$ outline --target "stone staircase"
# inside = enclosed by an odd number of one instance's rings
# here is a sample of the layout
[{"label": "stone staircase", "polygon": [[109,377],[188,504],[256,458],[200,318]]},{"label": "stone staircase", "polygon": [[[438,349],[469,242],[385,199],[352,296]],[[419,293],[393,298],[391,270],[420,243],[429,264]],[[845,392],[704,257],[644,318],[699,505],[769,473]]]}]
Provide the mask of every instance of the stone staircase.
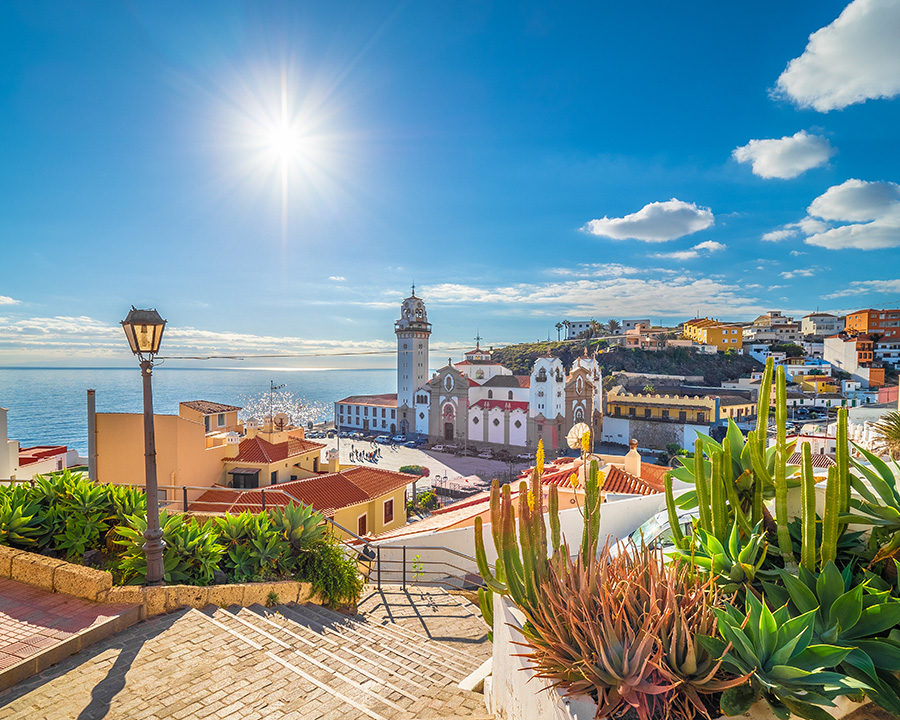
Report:
[{"label": "stone staircase", "polygon": [[[102,717],[108,720],[137,717],[174,718],[290,718],[294,720],[340,720],[354,718],[373,720],[489,719],[482,694],[460,689],[457,684],[490,657],[491,648],[477,610],[465,601],[438,590],[422,592],[383,587],[381,592],[370,590],[361,604],[361,613],[351,617],[314,605],[259,606],[181,610],[140,623],[0,695],[0,719]],[[116,689],[100,705],[106,686]],[[111,667],[122,666],[119,675],[111,676]]]}]

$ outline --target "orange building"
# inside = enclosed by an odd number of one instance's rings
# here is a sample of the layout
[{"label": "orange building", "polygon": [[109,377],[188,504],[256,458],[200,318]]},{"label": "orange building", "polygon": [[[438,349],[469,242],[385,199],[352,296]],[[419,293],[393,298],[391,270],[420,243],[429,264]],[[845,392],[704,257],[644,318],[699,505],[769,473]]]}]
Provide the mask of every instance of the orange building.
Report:
[{"label": "orange building", "polygon": [[884,339],[900,338],[900,309],[886,310],[865,309],[846,315],[845,331],[852,334],[867,334],[880,336]]}]

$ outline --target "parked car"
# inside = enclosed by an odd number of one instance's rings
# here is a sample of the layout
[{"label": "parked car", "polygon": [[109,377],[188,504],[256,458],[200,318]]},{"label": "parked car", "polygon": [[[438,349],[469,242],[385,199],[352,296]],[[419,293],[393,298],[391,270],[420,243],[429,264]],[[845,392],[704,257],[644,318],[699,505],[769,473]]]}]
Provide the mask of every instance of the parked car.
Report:
[{"label": "parked car", "polygon": [[438,444],[439,445],[435,445],[430,449],[436,452],[444,452],[445,450],[445,446]]},{"label": "parked car", "polygon": [[418,444],[417,442],[413,440],[409,440],[409,441],[403,443],[403,446],[409,448],[416,448]]},{"label": "parked car", "polygon": [[491,459],[493,456],[492,452],[487,450],[481,452],[476,455],[480,458],[487,459]]},{"label": "parked car", "polygon": [[401,435],[397,434],[399,435],[394,435],[391,439],[393,442],[398,443],[402,443],[406,440],[405,436]]},{"label": "parked car", "polygon": [[[619,541],[610,547],[610,557],[614,557],[620,553],[626,545],[633,543],[638,547],[642,542],[649,547],[668,547],[673,545],[671,528],[667,509],[657,513],[645,522],[629,536]],[[682,527],[682,531],[686,536],[693,533],[693,521],[700,513],[696,508],[688,510],[678,510],[678,520]]]},{"label": "parked car", "polygon": [[523,453],[516,455],[516,459],[522,461],[529,461],[534,459],[532,455],[529,453]]},{"label": "parked car", "polygon": [[383,436],[377,436],[374,441],[377,443],[382,444],[387,444],[391,441],[389,437],[385,435],[381,435]]}]

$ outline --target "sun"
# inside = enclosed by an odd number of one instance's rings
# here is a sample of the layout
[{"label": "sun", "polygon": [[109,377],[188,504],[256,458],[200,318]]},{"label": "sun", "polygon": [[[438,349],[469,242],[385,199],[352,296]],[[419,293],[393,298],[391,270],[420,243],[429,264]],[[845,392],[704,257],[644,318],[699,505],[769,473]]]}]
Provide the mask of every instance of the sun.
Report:
[{"label": "sun", "polygon": [[295,158],[302,153],[303,143],[296,129],[286,124],[282,123],[268,131],[266,139],[266,143],[270,151],[280,160],[287,161]]}]

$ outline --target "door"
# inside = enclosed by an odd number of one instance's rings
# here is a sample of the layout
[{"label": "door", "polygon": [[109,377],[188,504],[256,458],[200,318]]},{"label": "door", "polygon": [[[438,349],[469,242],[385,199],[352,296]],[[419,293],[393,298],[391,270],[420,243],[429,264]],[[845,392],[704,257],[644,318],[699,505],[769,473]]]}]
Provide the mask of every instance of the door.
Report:
[{"label": "door", "polygon": [[357,535],[362,537],[366,535],[367,531],[367,515],[365,514],[358,518],[358,524]]},{"label": "door", "polygon": [[454,440],[454,428],[452,422],[445,422],[444,427],[444,439],[450,441]]}]

